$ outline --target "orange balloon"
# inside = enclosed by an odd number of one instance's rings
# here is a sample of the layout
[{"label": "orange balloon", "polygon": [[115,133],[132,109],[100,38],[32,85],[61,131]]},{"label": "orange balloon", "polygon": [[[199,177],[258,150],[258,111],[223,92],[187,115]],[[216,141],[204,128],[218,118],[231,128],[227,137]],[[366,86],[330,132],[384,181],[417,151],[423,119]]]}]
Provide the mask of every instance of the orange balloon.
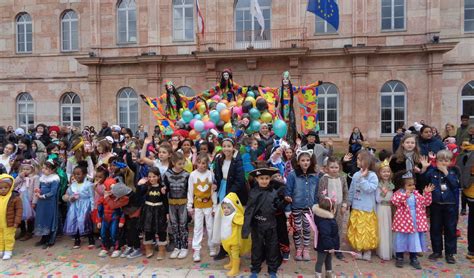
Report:
[{"label": "orange balloon", "polygon": [[220,119],[227,123],[228,122],[229,122],[231,117],[231,113],[229,109],[223,109],[222,111],[221,109],[220,115]]},{"label": "orange balloon", "polygon": [[224,99],[225,100],[221,100],[220,102],[225,104],[227,107],[229,103],[228,101]]},{"label": "orange balloon", "polygon": [[196,130],[192,129],[189,133],[189,135],[188,135],[191,140],[196,140],[198,138],[199,134]]}]

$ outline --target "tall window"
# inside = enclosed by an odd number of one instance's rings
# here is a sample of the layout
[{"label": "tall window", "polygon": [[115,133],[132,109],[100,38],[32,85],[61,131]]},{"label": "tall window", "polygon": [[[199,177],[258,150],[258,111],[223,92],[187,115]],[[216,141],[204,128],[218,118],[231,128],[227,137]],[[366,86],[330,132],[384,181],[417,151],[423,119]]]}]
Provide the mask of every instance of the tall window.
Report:
[{"label": "tall window", "polygon": [[381,134],[392,134],[396,133],[396,129],[403,126],[405,124],[406,104],[405,96],[406,92],[406,88],[404,84],[398,81],[389,81],[382,86],[381,93]]},{"label": "tall window", "polygon": [[136,39],[137,34],[136,5],[135,0],[121,0],[118,5],[118,15],[117,19],[118,25],[118,43],[134,43],[138,40]]},{"label": "tall window", "polygon": [[137,95],[133,89],[129,88],[124,88],[119,91],[117,101],[119,125],[123,127],[128,127],[134,132],[138,129],[138,99]]},{"label": "tall window", "polygon": [[190,87],[188,86],[181,86],[176,89],[179,93],[180,93],[188,97],[192,97],[196,95],[195,91]]},{"label": "tall window", "polygon": [[62,44],[61,46],[62,51],[78,51],[78,19],[77,15],[74,11],[70,10],[63,14],[61,21],[61,40]]},{"label": "tall window", "polygon": [[25,92],[22,92],[17,98],[17,125],[22,128],[26,131],[27,131],[34,128],[34,113],[35,115],[34,108],[35,110],[34,105],[33,99],[29,93]]},{"label": "tall window", "polygon": [[193,0],[173,0],[173,39],[176,41],[194,41],[194,9]]},{"label": "tall window", "polygon": [[318,117],[320,129],[320,133],[323,135],[333,135],[338,133],[338,91],[337,87],[333,84],[329,83],[325,83],[318,87]]},{"label": "tall window", "polygon": [[382,0],[382,11],[381,15],[382,21],[382,30],[386,31],[395,30],[401,30],[405,29],[405,0]]},{"label": "tall window", "polygon": [[471,81],[465,85],[462,90],[461,96],[462,108],[462,114],[466,114],[470,116],[472,118],[474,118],[474,81]]},{"label": "tall window", "polygon": [[474,0],[464,0],[464,31],[467,32],[474,32]]},{"label": "tall window", "polygon": [[250,7],[253,0],[242,0],[238,0],[235,11],[236,39],[237,42],[250,42],[252,43],[260,41],[271,40],[271,0],[255,0],[253,1],[257,1],[261,9],[264,19],[264,31],[262,35],[261,28],[256,18],[251,15]]},{"label": "tall window", "polygon": [[[337,30],[330,24],[327,21],[316,15],[315,26],[315,32],[317,35],[326,34],[333,34],[337,33]],[[335,0],[336,3],[339,3],[337,2],[339,1]]]},{"label": "tall window", "polygon": [[16,24],[16,32],[17,52],[20,53],[31,53],[32,51],[32,20],[30,15],[26,13],[22,13],[17,17]]},{"label": "tall window", "polygon": [[81,127],[81,102],[80,97],[76,94],[72,92],[67,92],[61,99],[61,124],[64,126],[72,126]]}]

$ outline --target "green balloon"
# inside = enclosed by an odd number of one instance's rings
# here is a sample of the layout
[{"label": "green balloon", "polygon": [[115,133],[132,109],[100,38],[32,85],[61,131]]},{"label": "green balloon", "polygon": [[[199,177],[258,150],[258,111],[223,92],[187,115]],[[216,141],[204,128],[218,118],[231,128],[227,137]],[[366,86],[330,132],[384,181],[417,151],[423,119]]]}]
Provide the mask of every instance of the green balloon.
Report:
[{"label": "green balloon", "polygon": [[250,116],[252,120],[257,120],[259,119],[261,114],[259,110],[256,108],[251,108],[249,112]]}]

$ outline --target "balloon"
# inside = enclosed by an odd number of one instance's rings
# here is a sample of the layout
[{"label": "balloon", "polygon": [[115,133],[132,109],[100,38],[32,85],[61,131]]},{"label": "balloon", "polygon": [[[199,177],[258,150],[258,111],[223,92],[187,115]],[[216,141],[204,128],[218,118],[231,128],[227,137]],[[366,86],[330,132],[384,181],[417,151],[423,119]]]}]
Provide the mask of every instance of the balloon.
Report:
[{"label": "balloon", "polygon": [[287,132],[287,126],[286,122],[280,119],[277,119],[273,124],[273,129],[275,134],[280,138],[284,138]]},{"label": "balloon", "polygon": [[220,121],[216,124],[216,128],[220,131],[222,132],[225,124],[226,123],[222,120],[218,120]]},{"label": "balloon", "polygon": [[203,131],[205,127],[204,122],[203,122],[200,120],[196,120],[196,122],[194,124],[194,128],[197,132],[201,132]]},{"label": "balloon", "polygon": [[237,106],[242,106],[243,100],[244,102],[243,98],[239,98],[237,101]]},{"label": "balloon", "polygon": [[261,121],[263,121],[265,123],[270,123],[272,120],[272,115],[267,111],[266,111],[262,113],[260,117]]},{"label": "balloon", "polygon": [[206,112],[206,105],[202,102],[201,101],[198,105],[197,109],[200,114],[202,114]]},{"label": "balloon", "polygon": [[209,130],[215,128],[215,123],[211,121],[206,121],[208,122],[204,122],[205,128],[207,130]]},{"label": "balloon", "polygon": [[183,120],[182,119],[178,121],[177,120],[176,125],[177,129],[185,129],[185,124]]},{"label": "balloon", "polygon": [[229,109],[224,109],[220,111],[220,118],[225,122],[229,122],[231,117],[231,113]]},{"label": "balloon", "polygon": [[187,110],[185,110],[182,114],[182,119],[183,119],[185,123],[191,123],[189,122],[193,119],[193,115],[191,111]]},{"label": "balloon", "polygon": [[233,132],[232,124],[229,122],[225,124],[223,128],[224,132],[231,133]]},{"label": "balloon", "polygon": [[258,109],[256,108],[251,108],[249,112],[250,116],[252,120],[257,120],[259,119],[261,114],[260,113]]},{"label": "balloon", "polygon": [[229,102],[228,107],[231,108],[236,106],[238,104],[234,101],[230,101],[232,102]]},{"label": "balloon", "polygon": [[247,93],[247,97],[251,97],[255,98],[255,95],[253,91],[248,91]]},{"label": "balloon", "polygon": [[212,122],[217,123],[219,122],[220,118],[219,112],[215,110],[213,110],[209,113],[209,117]]},{"label": "balloon", "polygon": [[242,110],[244,113],[248,113],[252,107],[253,106],[251,102],[249,101],[245,101],[242,105]]},{"label": "balloon", "polygon": [[193,129],[193,130],[190,131],[188,137],[192,140],[193,140],[197,139],[199,135],[197,131]]},{"label": "balloon", "polygon": [[216,101],[220,101],[221,97],[217,94],[213,96],[212,99]]},{"label": "balloon", "polygon": [[256,120],[253,120],[250,124],[250,129],[255,132],[258,132],[260,130],[260,126],[261,126],[260,122]]},{"label": "balloon", "polygon": [[263,111],[267,109],[268,109],[268,105],[266,100],[262,97],[259,97],[256,102],[256,106],[259,111]]},{"label": "balloon", "polygon": [[242,107],[238,106],[237,107],[233,107],[233,110],[232,110],[234,114],[236,114],[240,116],[243,114]]},{"label": "balloon", "polygon": [[245,102],[250,101],[252,103],[252,107],[255,107],[256,102],[255,98],[249,96],[245,98]]},{"label": "balloon", "polygon": [[199,120],[203,119],[201,118],[203,117],[199,114],[195,114],[197,115],[194,115],[194,119]]},{"label": "balloon", "polygon": [[195,121],[196,123],[197,119],[192,119],[189,124],[192,129],[194,129]]},{"label": "balloon", "polygon": [[207,134],[207,131],[203,131],[200,133],[200,137],[202,138],[206,138]]},{"label": "balloon", "polygon": [[204,115],[201,120],[204,122],[206,122],[210,120],[209,115]]},{"label": "balloon", "polygon": [[229,102],[228,101],[224,99],[225,100],[221,100],[220,103],[222,103],[226,105],[226,108],[228,106]]},{"label": "balloon", "polygon": [[219,113],[220,112],[227,107],[224,103],[218,103],[216,107],[216,109]]}]

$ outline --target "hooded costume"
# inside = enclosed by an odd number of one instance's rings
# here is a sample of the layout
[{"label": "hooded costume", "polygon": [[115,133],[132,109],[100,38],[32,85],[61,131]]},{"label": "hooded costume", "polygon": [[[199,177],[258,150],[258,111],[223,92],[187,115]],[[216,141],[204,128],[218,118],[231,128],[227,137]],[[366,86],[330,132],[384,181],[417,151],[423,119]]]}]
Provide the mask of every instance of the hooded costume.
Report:
[{"label": "hooded costume", "polygon": [[15,241],[15,236],[16,228],[21,222],[23,206],[22,208],[22,202],[17,192],[13,191],[14,187],[14,180],[12,176],[3,173],[0,177],[0,183],[6,183],[10,184],[8,192],[4,195],[0,195],[0,255],[2,255],[4,260],[10,259],[14,247]]}]

